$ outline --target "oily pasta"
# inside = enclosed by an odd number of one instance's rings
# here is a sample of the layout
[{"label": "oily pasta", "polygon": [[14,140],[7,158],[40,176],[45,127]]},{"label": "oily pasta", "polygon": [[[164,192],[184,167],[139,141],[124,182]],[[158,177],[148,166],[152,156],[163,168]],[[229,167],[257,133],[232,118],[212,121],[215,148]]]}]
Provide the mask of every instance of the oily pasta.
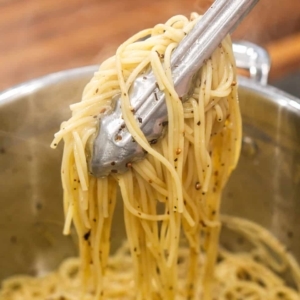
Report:
[{"label": "oily pasta", "polygon": [[[210,284],[217,253],[218,234],[220,229],[218,212],[221,191],[237,161],[240,149],[241,125],[237,95],[235,64],[229,36],[225,39],[202,67],[192,97],[183,104],[174,89],[170,68],[171,54],[181,40],[191,29],[200,16],[194,14],[191,21],[183,16],[175,16],[164,24],[160,24],[151,29],[145,30],[132,37],[118,48],[116,55],[103,63],[83,92],[82,101],[71,106],[72,116],[69,121],[63,123],[52,144],[55,147],[63,137],[65,144],[62,168],[62,177],[64,192],[64,206],[66,217],[64,233],[68,233],[73,220],[79,237],[79,242],[84,284],[92,277],[97,298],[106,293],[103,282],[109,251],[109,239],[111,222],[116,199],[116,186],[119,185],[124,203],[124,216],[128,241],[132,255],[137,299],[145,299],[150,296],[166,299],[174,299],[177,293],[178,267],[177,262],[181,227],[188,241],[190,250],[190,259],[186,285],[190,287],[186,292],[189,298],[198,293],[196,282],[202,282],[204,298],[208,300],[210,293]],[[86,153],[90,137],[95,135],[99,118],[111,110],[111,99],[117,94],[121,95],[122,114],[127,128],[136,142],[140,144],[149,155],[143,161],[133,164],[125,174],[96,179],[88,171]],[[150,68],[154,71],[160,91],[164,91],[168,110],[168,124],[166,136],[154,145],[150,145],[141,131],[131,107],[128,92],[135,78]],[[202,254],[201,247],[207,258],[201,276],[197,278],[197,262]]]},{"label": "oily pasta", "polygon": [[[250,299],[269,300],[280,299],[299,300],[300,269],[294,258],[286,251],[284,246],[266,230],[258,225],[246,220],[228,216],[221,216],[223,226],[242,235],[248,241],[254,246],[246,252],[233,253],[223,248],[219,249],[218,260],[214,271],[212,295],[213,299],[225,300]],[[61,264],[58,270],[41,278],[36,278],[28,276],[15,276],[4,281],[0,293],[0,300],[9,300],[24,299],[39,300],[43,299],[52,300],[71,300],[79,299],[92,300],[96,298],[94,292],[91,288],[80,299],[82,289],[79,258],[69,258]],[[131,300],[136,299],[134,287],[132,262],[128,242],[124,243],[115,254],[109,257],[104,282],[106,289],[105,299],[118,299]],[[189,248],[180,246],[178,263],[180,268],[178,284],[178,292],[176,299],[185,300],[185,277],[188,266],[189,256]],[[282,278],[289,271],[295,288],[288,287],[286,283]],[[201,264],[199,263],[197,271],[201,273]],[[197,294],[194,298],[201,299],[201,295]]]},{"label": "oily pasta", "polygon": [[[238,230],[253,242],[255,248],[252,252],[235,254],[219,248],[219,236],[221,225],[219,209],[221,193],[238,160],[241,142],[241,121],[237,93],[235,64],[229,35],[219,46],[202,67],[197,78],[193,94],[185,103],[180,100],[173,85],[170,67],[172,52],[200,18],[195,12],[190,19],[183,16],[174,16],[165,23],[143,31],[130,38],[118,48],[116,55],[104,61],[84,90],[81,102],[71,105],[72,117],[63,123],[52,144],[54,149],[63,138],[64,148],[61,172],[64,195],[65,224],[63,232],[69,234],[72,223],[77,231],[80,258],[66,260],[57,271],[43,278],[15,277],[6,281],[0,293],[0,299],[33,299],[64,300],[91,299],[205,299],[300,299],[296,290],[288,287],[276,273],[289,268],[297,284],[299,284],[299,269],[296,261],[281,248],[271,235],[256,225],[239,219],[224,217],[222,222],[231,229]],[[113,174],[105,178],[96,178],[89,172],[88,163],[91,152],[91,146],[98,129],[99,119],[112,111],[112,97],[121,96],[121,109],[126,128],[148,154],[144,160],[129,165],[126,174]],[[146,72],[151,68],[154,72],[159,89],[164,92],[168,111],[168,125],[165,129],[165,136],[155,144],[148,142],[140,129],[128,96],[131,85],[137,76]],[[123,201],[127,241],[114,255],[110,255],[110,239],[112,222],[116,201]],[[282,264],[271,258],[266,250],[274,250],[280,257]],[[264,247],[258,233],[268,236],[268,247]],[[123,199],[116,198],[118,186]]]}]

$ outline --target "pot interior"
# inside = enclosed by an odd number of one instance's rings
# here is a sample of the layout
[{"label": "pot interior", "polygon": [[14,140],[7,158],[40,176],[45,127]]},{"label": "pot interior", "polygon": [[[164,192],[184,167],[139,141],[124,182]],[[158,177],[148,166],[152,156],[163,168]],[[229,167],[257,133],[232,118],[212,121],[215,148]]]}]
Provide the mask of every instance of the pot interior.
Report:
[{"label": "pot interior", "polygon": [[[62,121],[70,117],[69,105],[80,100],[83,88],[91,77],[94,66],[50,75],[0,94],[0,235],[1,239],[0,256],[0,280],[14,274],[23,273],[39,275],[55,268],[64,258],[76,255],[76,243],[74,235],[67,237],[63,236],[62,191],[60,179],[60,165],[62,154],[62,143],[55,152],[49,146]],[[270,87],[263,87],[244,78],[240,82],[239,92],[243,121],[243,147],[238,167],[233,174],[223,195],[222,212],[250,219],[263,225],[276,235],[293,253],[300,260],[300,231],[295,229],[300,227],[300,101]],[[112,237],[112,248],[118,247],[125,236],[122,213],[122,204],[119,200],[114,218]],[[231,248],[241,248],[239,240],[229,233],[223,233],[222,240]]]}]

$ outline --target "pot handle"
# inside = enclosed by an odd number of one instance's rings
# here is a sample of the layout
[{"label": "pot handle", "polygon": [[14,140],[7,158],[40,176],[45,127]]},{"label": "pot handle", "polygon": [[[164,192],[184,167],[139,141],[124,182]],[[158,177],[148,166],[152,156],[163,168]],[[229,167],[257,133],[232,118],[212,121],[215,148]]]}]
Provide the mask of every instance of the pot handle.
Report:
[{"label": "pot handle", "polygon": [[235,41],[233,44],[233,51],[236,59],[236,63],[237,67],[249,71],[250,75],[250,78],[264,85],[266,85],[268,81],[268,77],[271,63],[269,55],[267,51],[263,48],[255,44],[249,42],[243,41]]}]

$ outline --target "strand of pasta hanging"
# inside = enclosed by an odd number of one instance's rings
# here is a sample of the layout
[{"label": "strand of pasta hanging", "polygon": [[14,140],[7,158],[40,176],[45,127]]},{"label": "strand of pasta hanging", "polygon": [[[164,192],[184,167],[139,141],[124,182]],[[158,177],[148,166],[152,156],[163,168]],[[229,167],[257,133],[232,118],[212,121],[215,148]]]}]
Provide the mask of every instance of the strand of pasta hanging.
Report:
[{"label": "strand of pasta hanging", "polygon": [[[121,45],[114,56],[103,62],[84,90],[81,102],[71,105],[72,117],[63,123],[52,144],[54,149],[63,138],[64,150],[61,171],[64,199],[65,224],[63,232],[68,235],[73,224],[78,236],[80,257],[67,259],[57,271],[42,278],[34,278],[27,276],[16,276],[4,282],[0,294],[0,300],[35,299],[59,300],[160,299],[176,300],[199,299],[260,299],[299,299],[300,270],[296,261],[272,235],[258,225],[245,220],[226,216],[221,217],[224,226],[248,239],[254,248],[245,253],[233,253],[219,246],[219,234],[221,226],[220,199],[222,191],[238,160],[241,142],[241,123],[237,93],[235,64],[230,38],[226,38],[204,64],[199,73],[193,93],[185,103],[181,102],[174,88],[170,65],[172,52],[200,18],[197,14],[192,14],[190,20],[183,16],[176,16],[164,23],[138,33]],[[127,173],[98,179],[89,174],[87,161],[100,118],[112,110],[112,98],[121,94],[121,107],[125,125],[133,137],[149,154],[143,161],[132,163]],[[154,145],[150,145],[141,131],[130,104],[129,90],[136,77],[152,68],[160,90],[165,93],[168,116],[168,124],[165,136]],[[110,239],[112,222],[116,201],[123,201],[126,240],[114,255],[110,255]],[[289,287],[279,275],[288,271],[296,287]],[[121,190],[122,199],[117,199],[117,187]]]},{"label": "strand of pasta hanging", "polygon": [[[87,285],[92,276],[97,298],[105,294],[103,279],[109,248],[108,238],[116,195],[111,192],[117,183],[120,187],[124,206],[124,213],[127,236],[132,256],[137,299],[146,299],[150,295],[173,300],[178,292],[178,258],[179,244],[182,227],[189,244],[190,258],[186,286],[186,296],[191,299],[199,292],[197,282],[202,282],[204,299],[209,299],[211,292],[210,284],[217,253],[219,229],[219,212],[220,193],[231,171],[235,166],[240,151],[241,126],[236,88],[235,65],[230,39],[228,36],[201,69],[193,95],[187,102],[182,103],[175,91],[170,70],[171,54],[178,44],[192,28],[200,16],[194,14],[190,20],[183,16],[176,16],[152,29],[145,30],[133,36],[119,47],[115,56],[104,62],[86,87],[81,102],[71,106],[73,117],[63,124],[61,129],[56,135],[52,145],[57,145],[62,137],[65,141],[65,148],[62,171],[66,220],[65,233],[69,232],[72,219],[79,236],[83,281]],[[95,134],[100,117],[111,110],[111,98],[121,94],[121,108],[126,127],[136,142],[140,144],[148,154],[144,161],[132,164],[132,168],[125,175],[118,175],[105,179],[96,179],[88,173],[85,155],[88,141]],[[130,104],[129,90],[136,77],[149,69],[153,70],[160,90],[165,93],[168,115],[168,126],[166,136],[155,145],[150,145],[140,129]],[[201,276],[197,272],[198,261],[204,254],[207,258]],[[163,213],[158,214],[158,205]]]},{"label": "strand of pasta hanging", "polygon": [[[247,242],[252,244],[253,248],[246,252],[231,252],[221,247],[218,254],[218,262],[215,267],[214,274],[212,299],[226,300],[230,298],[234,300],[243,299],[254,299],[263,300],[267,299],[300,300],[300,269],[297,262],[280,242],[265,229],[255,223],[239,218],[227,216],[221,216],[222,222],[225,227],[238,234]],[[0,300],[38,300],[42,299],[53,300],[74,300],[78,299],[89,300],[95,299],[94,289],[89,289],[81,299],[80,294],[82,290],[80,259],[76,258],[67,258],[60,266],[58,270],[43,277],[38,278],[20,275],[12,277],[3,281],[0,291]],[[114,255],[109,257],[105,276],[102,281],[105,288],[105,299],[132,300],[136,299],[133,283],[133,277],[132,258],[129,253],[129,245],[125,242]],[[190,258],[190,249],[183,245],[179,250],[178,260],[179,276],[176,300],[187,300],[185,280]],[[289,273],[290,283],[296,287],[288,286],[283,278]],[[195,299],[201,299],[201,292],[195,295]],[[197,270],[201,272],[202,263],[199,262]],[[159,299],[154,297],[150,299]]]}]

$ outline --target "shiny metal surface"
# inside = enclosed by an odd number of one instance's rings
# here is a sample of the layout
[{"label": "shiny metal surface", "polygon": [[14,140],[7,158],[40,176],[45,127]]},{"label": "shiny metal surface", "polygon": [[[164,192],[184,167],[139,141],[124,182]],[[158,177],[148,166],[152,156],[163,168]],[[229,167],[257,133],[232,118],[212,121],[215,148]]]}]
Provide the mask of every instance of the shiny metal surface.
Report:
[{"label": "shiny metal surface", "polygon": [[[174,84],[179,97],[183,101],[188,98],[193,84],[193,77],[199,70],[203,63],[212,53],[226,36],[230,32],[235,28],[250,11],[259,0],[217,0],[207,11],[190,32],[182,41],[172,55],[171,66]],[[121,111],[120,102],[117,98],[114,111],[110,114],[103,117],[100,121],[99,129],[93,146],[92,157],[90,164],[90,172],[97,177],[101,177],[106,176],[112,172],[125,173],[128,169],[126,164],[142,159],[145,154],[141,146],[136,143],[127,128],[122,128],[124,121],[121,116]],[[164,128],[163,124],[167,121],[167,108],[163,94],[156,85],[154,74],[150,71],[149,73],[143,74],[136,79],[129,93],[132,107],[136,118],[141,129],[150,143],[155,143],[161,136]]]},{"label": "shiny metal surface", "polygon": [[[54,268],[66,257],[76,254],[76,240],[62,235],[63,222],[62,205],[62,192],[60,178],[60,166],[63,144],[56,150],[50,149],[50,143],[61,122],[71,117],[68,105],[80,100],[83,87],[90,79],[97,67],[88,67],[59,73],[36,80],[0,94],[0,238],[1,242],[0,253],[0,280],[17,273],[41,274]],[[222,211],[250,219],[263,225],[274,233],[296,256],[300,261],[300,162],[300,101],[269,86],[265,87],[247,79],[241,80],[239,90],[244,128],[244,143],[240,161],[237,169],[233,174],[223,196]],[[112,238],[113,248],[117,247],[125,236],[123,223],[122,202],[118,201],[113,227]],[[224,242],[231,247],[240,247],[237,241],[223,235]]]},{"label": "shiny metal surface", "polygon": [[233,44],[233,49],[236,61],[237,66],[248,71],[251,78],[260,83],[264,85],[267,84],[271,63],[268,52],[263,48],[255,44],[245,41],[240,41]]}]

